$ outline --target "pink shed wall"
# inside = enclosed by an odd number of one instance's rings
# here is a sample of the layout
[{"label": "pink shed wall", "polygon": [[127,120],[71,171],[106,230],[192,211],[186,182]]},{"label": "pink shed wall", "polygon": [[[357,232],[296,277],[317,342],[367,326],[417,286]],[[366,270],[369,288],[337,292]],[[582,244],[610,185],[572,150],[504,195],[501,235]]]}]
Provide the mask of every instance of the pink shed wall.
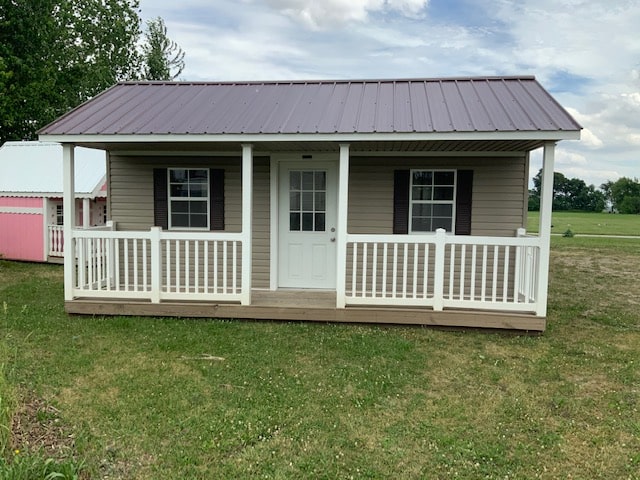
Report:
[{"label": "pink shed wall", "polygon": [[30,207],[41,208],[43,205],[43,198],[39,197],[0,197],[0,207]]},{"label": "pink shed wall", "polygon": [[41,214],[28,214],[0,213],[0,253],[5,259],[39,261],[45,261],[43,243],[44,239],[43,224],[43,218]]}]

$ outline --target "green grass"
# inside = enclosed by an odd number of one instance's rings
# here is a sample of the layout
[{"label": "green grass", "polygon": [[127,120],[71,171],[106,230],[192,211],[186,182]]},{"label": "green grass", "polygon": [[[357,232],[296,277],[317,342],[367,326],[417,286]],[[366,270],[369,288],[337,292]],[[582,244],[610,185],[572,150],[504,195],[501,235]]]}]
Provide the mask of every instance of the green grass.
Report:
[{"label": "green grass", "polygon": [[7,378],[16,388],[18,401],[37,398],[54,407],[61,427],[76,440],[68,456],[83,461],[87,478],[363,478],[583,478],[640,478],[640,331],[640,241],[581,238],[554,238],[548,328],[544,335],[532,336],[470,330],[456,331],[410,327],[118,317],[68,317],[62,309],[61,267],[0,262],[0,305],[7,304],[0,331],[11,348]]},{"label": "green grass", "polygon": [[[631,215],[585,212],[572,212],[561,211],[552,213],[552,233],[562,234],[569,229],[575,234],[606,235],[629,235],[640,236],[640,215]],[[527,230],[530,232],[538,232],[539,212],[528,212]]]}]

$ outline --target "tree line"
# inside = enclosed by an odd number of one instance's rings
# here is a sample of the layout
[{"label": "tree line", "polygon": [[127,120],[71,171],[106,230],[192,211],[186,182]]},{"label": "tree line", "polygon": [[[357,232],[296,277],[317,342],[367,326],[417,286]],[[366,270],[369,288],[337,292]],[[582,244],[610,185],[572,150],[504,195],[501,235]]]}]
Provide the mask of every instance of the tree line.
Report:
[{"label": "tree line", "polygon": [[134,80],[173,80],[184,70],[184,53],[180,47],[168,38],[164,21],[159,17],[148,22],[143,33],[138,0],[1,0],[0,5],[0,145],[8,140],[34,140],[36,131],[59,116],[119,81]]},{"label": "tree line", "polygon": [[[611,211],[627,214],[640,214],[640,182],[636,179],[623,177],[614,182],[609,180],[597,188],[593,185],[587,185],[583,180],[576,178],[568,178],[559,172],[554,172],[553,193],[553,203],[552,207],[554,211],[565,210],[588,211],[596,212]],[[529,189],[529,211],[536,211],[540,209],[541,178],[542,169],[533,178],[533,189]]]}]

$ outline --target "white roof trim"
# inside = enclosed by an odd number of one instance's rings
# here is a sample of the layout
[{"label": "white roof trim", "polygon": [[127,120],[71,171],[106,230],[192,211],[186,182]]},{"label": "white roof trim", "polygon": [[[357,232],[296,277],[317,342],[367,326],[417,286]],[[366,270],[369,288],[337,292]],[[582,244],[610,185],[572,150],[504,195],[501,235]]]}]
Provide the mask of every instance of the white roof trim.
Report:
[{"label": "white roof trim", "polygon": [[71,135],[59,134],[50,135],[44,134],[39,135],[40,140],[63,143],[158,143],[181,142],[187,143],[206,142],[216,143],[221,142],[339,142],[344,143],[366,141],[472,141],[539,140],[545,141],[576,140],[580,139],[580,131],[554,131],[474,132],[423,133],[360,133],[346,134],[328,133],[306,134],[156,134],[75,134]]}]

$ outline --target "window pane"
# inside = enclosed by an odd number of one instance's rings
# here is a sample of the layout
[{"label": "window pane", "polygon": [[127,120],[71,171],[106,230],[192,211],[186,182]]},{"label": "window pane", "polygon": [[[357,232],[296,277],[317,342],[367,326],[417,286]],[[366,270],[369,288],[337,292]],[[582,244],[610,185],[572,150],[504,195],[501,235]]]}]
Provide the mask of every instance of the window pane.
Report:
[{"label": "window pane", "polygon": [[300,192],[290,192],[290,205],[289,209],[292,210],[297,211],[295,210],[300,210]]},{"label": "window pane", "polygon": [[315,190],[325,190],[326,188],[326,172],[322,171],[316,171],[315,174]]},{"label": "window pane", "polygon": [[413,185],[431,185],[433,178],[433,173],[429,171],[414,171],[413,174]]},{"label": "window pane", "polygon": [[433,216],[444,217],[451,217],[452,215],[453,206],[450,204],[434,204],[433,207]]},{"label": "window pane", "polygon": [[208,195],[208,191],[207,184],[190,184],[189,186],[190,196],[193,197],[207,197]]},{"label": "window pane", "polygon": [[189,170],[189,181],[193,183],[193,182],[198,183],[206,183],[208,180],[208,173],[206,169],[191,169],[193,170]]},{"label": "window pane", "polygon": [[173,197],[187,197],[188,195],[188,190],[186,186],[187,185],[177,184],[172,184],[170,188],[170,195]]},{"label": "window pane", "polygon": [[302,172],[302,189],[305,190],[313,190],[314,180],[314,172],[312,171],[306,171]]},{"label": "window pane", "polygon": [[172,201],[171,204],[171,211],[174,213],[188,213],[188,202],[184,201]]},{"label": "window pane", "polygon": [[434,177],[434,185],[454,185],[454,171],[448,171],[446,172],[435,172]]},{"label": "window pane", "polygon": [[316,192],[315,195],[315,211],[320,212],[324,212],[326,207],[325,206],[325,199],[326,193],[324,192]]},{"label": "window pane", "polygon": [[433,199],[436,200],[453,200],[453,187],[436,187],[434,190],[434,195]]},{"label": "window pane", "polygon": [[177,182],[182,183],[187,181],[187,170],[183,169],[170,169],[170,182]]},{"label": "window pane", "polygon": [[190,212],[193,214],[207,214],[207,203],[204,201],[191,201],[189,202]]},{"label": "window pane", "polygon": [[431,222],[429,218],[413,218],[412,221],[412,231],[415,232],[424,232],[431,231],[430,224]]},{"label": "window pane", "polygon": [[294,212],[290,213],[290,231],[299,231],[300,229],[300,213],[299,213]]},{"label": "window pane", "polygon": [[451,231],[451,222],[452,224],[451,218],[442,218],[434,217],[433,220],[433,229],[434,231],[439,228],[442,228],[448,231]]},{"label": "window pane", "polygon": [[291,171],[290,174],[290,189],[293,190],[300,190],[301,186],[301,172],[297,171]]},{"label": "window pane", "polygon": [[305,211],[313,211],[313,193],[311,192],[303,192],[302,195],[302,210]]},{"label": "window pane", "polygon": [[313,213],[303,213],[302,216],[302,230],[305,231],[313,231]]},{"label": "window pane", "polygon": [[207,226],[207,215],[197,214],[196,215],[192,214],[190,218],[191,222],[190,226],[196,228],[206,228]]},{"label": "window pane", "polygon": [[187,214],[180,214],[172,213],[171,218],[172,227],[189,227],[189,215]]},{"label": "window pane", "polygon": [[432,214],[432,205],[430,204],[419,204],[415,203],[414,205],[413,203],[413,210],[412,212],[414,217],[420,217],[431,216]]},{"label": "window pane", "polygon": [[432,191],[432,187],[415,187],[415,185],[412,189],[412,199],[415,200],[431,200]]},{"label": "window pane", "polygon": [[323,213],[316,213],[315,216],[315,231],[321,231],[319,232],[325,231],[325,214]]}]

